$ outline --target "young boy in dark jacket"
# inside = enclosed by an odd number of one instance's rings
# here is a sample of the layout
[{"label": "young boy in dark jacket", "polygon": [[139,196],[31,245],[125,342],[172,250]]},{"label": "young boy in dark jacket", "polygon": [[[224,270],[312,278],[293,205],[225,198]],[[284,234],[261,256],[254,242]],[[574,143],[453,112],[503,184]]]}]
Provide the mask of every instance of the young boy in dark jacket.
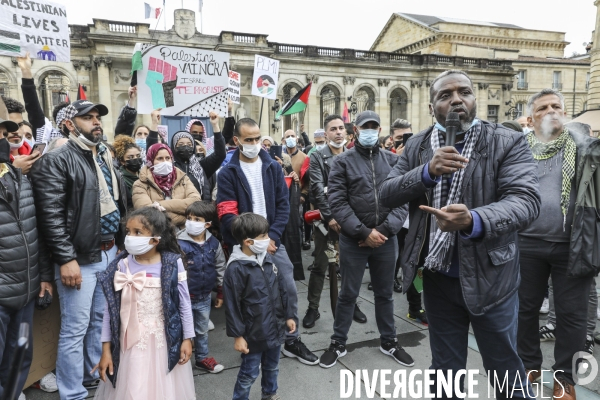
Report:
[{"label": "young boy in dark jacket", "polygon": [[285,340],[286,324],[291,334],[296,329],[291,302],[288,301],[286,282],[281,275],[267,250],[270,242],[268,221],[262,216],[251,213],[244,213],[234,219],[231,226],[233,236],[240,245],[235,246],[229,259],[224,279],[224,293],[226,300],[226,331],[228,336],[235,338],[234,349],[242,353],[242,362],[234,390],[233,400],[247,400],[253,383],[259,374],[259,366],[262,371],[262,400],[271,400],[280,399],[277,395],[277,379],[281,345]]},{"label": "young boy in dark jacket", "polygon": [[211,304],[211,293],[214,287],[217,286],[217,298],[215,307],[220,308],[223,303],[222,286],[225,267],[225,257],[219,241],[210,233],[208,229],[216,218],[216,209],[213,204],[202,201],[198,201],[191,204],[186,211],[186,229],[180,232],[178,239],[179,245],[186,256],[188,284],[192,306],[195,331],[195,364],[197,368],[212,373],[218,373],[224,369],[223,365],[217,363],[213,357],[208,357],[208,329]]}]

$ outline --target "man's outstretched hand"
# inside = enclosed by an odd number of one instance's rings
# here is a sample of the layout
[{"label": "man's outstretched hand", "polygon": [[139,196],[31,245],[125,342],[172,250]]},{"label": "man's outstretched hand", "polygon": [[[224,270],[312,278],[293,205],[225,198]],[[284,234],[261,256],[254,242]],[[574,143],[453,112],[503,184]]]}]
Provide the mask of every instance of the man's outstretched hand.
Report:
[{"label": "man's outstretched hand", "polygon": [[468,208],[463,204],[452,204],[438,209],[426,206],[420,206],[419,208],[424,211],[434,215],[441,231],[446,232],[462,231],[471,232],[473,221],[472,216]]}]

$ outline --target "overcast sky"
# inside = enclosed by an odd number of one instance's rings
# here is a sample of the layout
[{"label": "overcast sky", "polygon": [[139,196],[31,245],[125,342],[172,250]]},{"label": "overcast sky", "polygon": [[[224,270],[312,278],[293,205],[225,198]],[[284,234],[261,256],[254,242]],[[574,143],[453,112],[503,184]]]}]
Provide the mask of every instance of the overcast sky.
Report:
[{"label": "overcast sky", "polygon": [[[566,49],[565,55],[569,56],[574,52],[585,53],[583,42],[589,42],[595,26],[596,10],[593,0],[545,1],[510,0],[498,1],[462,0],[449,1],[435,0],[407,1],[403,0],[334,1],[326,0],[304,0],[300,2],[285,0],[204,0],[203,13],[203,34],[217,35],[222,31],[230,31],[267,34],[269,41],[285,43],[368,50],[394,11],[401,12],[513,24],[530,29],[566,32],[566,41],[571,43]],[[150,23],[153,29],[157,24],[157,20],[144,20],[144,1],[155,7],[162,7],[162,0],[55,0],[66,5],[70,24],[91,24],[93,18]],[[167,30],[173,25],[173,9],[184,7],[197,12],[197,29],[200,30],[199,0],[165,0]],[[158,21],[158,29],[164,29],[164,19]]]}]

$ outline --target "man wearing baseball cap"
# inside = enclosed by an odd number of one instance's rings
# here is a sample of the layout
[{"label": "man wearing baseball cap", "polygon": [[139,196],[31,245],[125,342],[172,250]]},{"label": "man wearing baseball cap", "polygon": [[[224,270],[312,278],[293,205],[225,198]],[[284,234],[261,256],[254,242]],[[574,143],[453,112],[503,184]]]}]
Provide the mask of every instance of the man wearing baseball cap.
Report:
[{"label": "man wearing baseball cap", "polygon": [[109,113],[104,105],[84,100],[79,100],[64,108],[64,123],[69,132],[69,143],[48,153],[35,164],[30,174],[33,184],[40,232],[45,237],[55,268],[55,278],[60,281],[57,286],[61,308],[61,325],[56,366],[57,382],[61,399],[81,399],[87,396],[87,389],[97,385],[98,375],[89,373],[102,355],[100,337],[104,304],[102,290],[96,283],[96,273],[104,271],[117,254],[117,244],[122,244],[123,236],[120,227],[120,218],[126,211],[125,188],[120,173],[114,168],[110,152],[101,142],[103,137],[101,117]]},{"label": "man wearing baseball cap", "polygon": [[357,140],[354,147],[337,156],[335,164],[331,168],[328,185],[328,200],[332,215],[341,228],[339,240],[341,287],[335,313],[334,330],[329,348],[321,357],[319,366],[329,368],[335,365],[338,358],[346,354],[346,343],[367,262],[369,267],[375,300],[375,315],[381,341],[380,351],[403,366],[414,366],[414,360],[399,344],[395,333],[393,287],[396,258],[398,254],[398,245],[395,236],[401,229],[408,213],[407,206],[392,208],[381,206],[378,196],[378,188],[399,161],[399,156],[378,147],[378,139],[381,131],[379,115],[372,111],[364,111],[357,116],[354,129]]}]

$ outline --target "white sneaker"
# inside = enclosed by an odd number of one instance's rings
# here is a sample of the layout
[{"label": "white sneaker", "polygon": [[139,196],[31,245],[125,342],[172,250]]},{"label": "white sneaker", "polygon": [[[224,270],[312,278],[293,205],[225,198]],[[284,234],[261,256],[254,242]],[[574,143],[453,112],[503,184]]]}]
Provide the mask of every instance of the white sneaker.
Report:
[{"label": "white sneaker", "polygon": [[543,303],[539,311],[540,314],[548,314],[549,312],[549,300],[548,298],[544,298]]},{"label": "white sneaker", "polygon": [[214,323],[209,319],[208,328],[209,331],[211,331],[215,329]]},{"label": "white sneaker", "polygon": [[54,392],[58,391],[57,383],[55,374],[51,372],[47,374],[39,381],[39,383],[38,388],[46,392]]},{"label": "white sneaker", "polygon": [[24,393],[22,391],[18,398],[18,400],[26,400],[26,397]]}]

